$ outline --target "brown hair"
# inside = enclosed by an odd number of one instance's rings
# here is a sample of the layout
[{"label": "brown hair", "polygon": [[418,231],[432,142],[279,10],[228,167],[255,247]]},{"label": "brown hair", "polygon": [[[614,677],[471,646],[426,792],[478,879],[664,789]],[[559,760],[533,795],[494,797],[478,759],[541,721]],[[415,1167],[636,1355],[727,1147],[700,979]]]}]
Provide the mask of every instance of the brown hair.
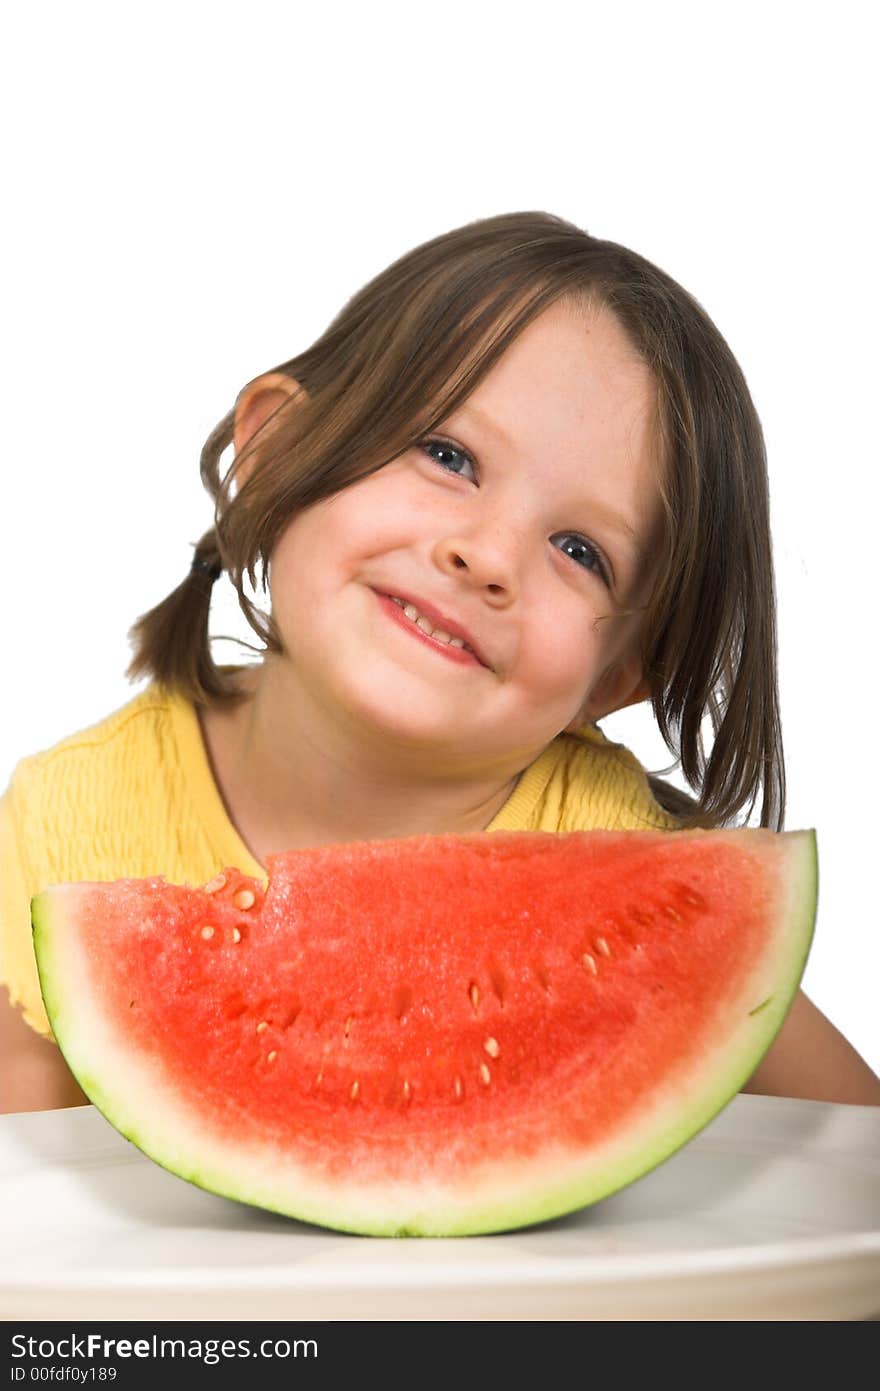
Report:
[{"label": "brown hair", "polygon": [[[421,440],[464,402],[520,331],[548,306],[562,299],[603,305],[613,311],[657,380],[665,526],[643,629],[642,656],[658,726],[698,800],[652,777],[654,795],[686,825],[721,826],[761,800],[760,825],[783,826],[785,783],[777,689],[775,607],[766,460],[761,426],[741,370],[721,335],[698,302],[655,265],[616,243],[597,239],[567,221],[541,211],[488,217],[437,237],[406,253],[354,295],[312,347],[273,370],[293,376],[305,391],[276,410],[221,479],[220,457],[233,438],[234,410],[225,416],[202,447],[201,478],[215,502],[215,524],[194,547],[196,560],[227,570],[246,618],[269,652],[283,650],[274,620],[251,604],[243,589],[245,575],[254,587],[259,562],[264,589],[274,546],[292,515],[375,471]],[[147,675],[197,704],[236,701],[233,668],[214,665],[208,635],[211,580],[200,568],[132,627],[131,680]],[[231,498],[236,464],[256,450],[260,464]],[[702,734],[706,720],[714,733],[707,756]]]}]

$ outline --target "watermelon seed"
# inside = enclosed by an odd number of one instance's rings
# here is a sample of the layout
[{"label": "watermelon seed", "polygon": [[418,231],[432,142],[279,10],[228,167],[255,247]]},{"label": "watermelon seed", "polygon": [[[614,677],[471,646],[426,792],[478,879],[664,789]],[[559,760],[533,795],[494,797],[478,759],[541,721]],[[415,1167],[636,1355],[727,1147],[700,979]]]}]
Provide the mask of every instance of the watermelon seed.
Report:
[{"label": "watermelon seed", "polygon": [[507,983],[501,969],[495,964],[489,965],[489,972],[492,989],[496,996],[501,1007],[504,1008],[504,999]]},{"label": "watermelon seed", "polygon": [[322,1083],[323,1077],[323,1067],[318,1073],[316,1077],[315,1082],[316,1087],[320,1087]]},{"label": "watermelon seed", "polygon": [[408,1080],[404,1080],[402,1090],[403,1098],[406,1103],[410,1102],[411,1094],[411,1087]]},{"label": "watermelon seed", "polygon": [[605,938],[600,937],[596,939],[595,944],[598,952],[606,957],[610,957],[611,951]]},{"label": "watermelon seed", "polygon": [[499,1056],[500,1050],[499,1044],[495,1038],[490,1036],[485,1040],[483,1045],[484,1049],[491,1057],[496,1058]]},{"label": "watermelon seed", "polygon": [[261,1034],[268,1029],[268,1022],[263,1019],[256,1027],[256,1033]]},{"label": "watermelon seed", "polygon": [[462,1098],[464,1093],[464,1089],[461,1077],[457,1075],[454,1080],[454,1091],[456,1099],[460,1101]]},{"label": "watermelon seed", "polygon": [[224,888],[226,884],[226,877],[223,873],[219,874],[206,884],[204,890],[208,894],[213,894]]},{"label": "watermelon seed", "polygon": [[249,889],[241,889],[234,895],[233,902],[236,907],[241,910],[246,910],[252,908],[256,900],[254,893]]},{"label": "watermelon seed", "polygon": [[237,927],[233,927],[232,932],[232,939],[234,943],[240,942],[241,938],[241,932]]},{"label": "watermelon seed", "polygon": [[412,1006],[412,991],[408,986],[397,987],[394,996],[394,1012],[398,1020],[402,1020],[404,1016]]},{"label": "watermelon seed", "polygon": [[664,905],[663,911],[669,916],[678,922],[682,921],[681,915],[670,905]]},{"label": "watermelon seed", "polygon": [[359,1084],[359,1080],[355,1080],[350,1090],[350,1099],[353,1101],[357,1100],[360,1088]]},{"label": "watermelon seed", "polygon": [[487,1063],[480,1063],[480,1076],[484,1085],[489,1085],[491,1081],[491,1073]]},{"label": "watermelon seed", "polygon": [[267,1062],[271,1064],[275,1061],[278,1055],[276,1050],[271,1050],[267,1056]]},{"label": "watermelon seed", "polygon": [[206,925],[201,928],[200,936],[205,940],[210,940],[214,935],[215,930],[213,926]]},{"label": "watermelon seed", "polygon": [[589,953],[583,953],[582,960],[584,967],[593,974],[598,975],[598,969],[594,957]]},{"label": "watermelon seed", "polygon": [[697,891],[682,883],[674,883],[670,886],[684,902],[695,908],[706,908],[706,900]]},{"label": "watermelon seed", "polygon": [[471,1004],[475,1012],[476,1012],[479,1003],[480,993],[476,982],[471,982],[469,989],[469,996]]},{"label": "watermelon seed", "polygon": [[349,1015],[345,1021],[344,1030],[344,1036],[348,1037],[350,1032],[352,1021],[353,1023],[353,1016]]},{"label": "watermelon seed", "polygon": [[532,970],[539,983],[545,992],[550,993],[550,986],[549,977],[545,967],[532,962]]}]

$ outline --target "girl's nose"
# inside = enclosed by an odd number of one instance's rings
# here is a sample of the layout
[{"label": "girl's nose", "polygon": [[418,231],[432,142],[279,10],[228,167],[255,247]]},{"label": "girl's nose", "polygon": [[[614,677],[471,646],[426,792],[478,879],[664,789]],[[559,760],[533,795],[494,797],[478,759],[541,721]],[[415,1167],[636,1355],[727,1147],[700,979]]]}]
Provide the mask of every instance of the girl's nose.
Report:
[{"label": "girl's nose", "polygon": [[504,546],[484,532],[478,535],[449,537],[438,542],[434,548],[434,559],[440,569],[453,576],[460,582],[466,580],[472,587],[484,590],[497,605],[505,606],[513,603],[520,592],[515,545]]}]

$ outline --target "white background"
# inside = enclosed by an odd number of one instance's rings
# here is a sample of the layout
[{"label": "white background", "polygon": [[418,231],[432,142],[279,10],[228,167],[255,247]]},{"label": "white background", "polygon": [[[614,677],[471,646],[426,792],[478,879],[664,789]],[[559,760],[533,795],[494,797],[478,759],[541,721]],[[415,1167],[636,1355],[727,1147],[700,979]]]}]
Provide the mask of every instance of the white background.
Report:
[{"label": "white background", "polygon": [[[99,4],[19,6],[4,32],[4,184],[2,616],[5,716],[0,734],[0,788],[18,760],[120,707],[136,692],[124,679],[129,624],[182,580],[212,509],[198,479],[198,449],[247,379],[308,346],[353,292],[399,254],[431,236],[478,217],[519,209],[546,209],[641,252],[682,282],[706,307],[742,364],[763,422],[769,452],[778,585],[782,705],[789,778],[788,828],[818,828],[822,887],[816,935],[805,990],[879,1070],[880,916],[872,889],[879,753],[874,717],[878,527],[876,119],[869,4],[558,4],[328,5],[174,3],[140,7]],[[643,709],[604,724],[655,769],[669,760]],[[251,633],[219,585],[213,631]],[[223,643],[217,657],[236,661],[240,650]]]}]

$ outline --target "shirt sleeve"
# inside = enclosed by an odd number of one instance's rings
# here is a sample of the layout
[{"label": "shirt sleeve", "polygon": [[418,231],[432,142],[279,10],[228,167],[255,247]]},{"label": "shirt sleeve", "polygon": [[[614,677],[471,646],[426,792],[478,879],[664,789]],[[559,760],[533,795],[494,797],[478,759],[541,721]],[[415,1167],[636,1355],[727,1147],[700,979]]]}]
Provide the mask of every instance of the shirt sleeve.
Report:
[{"label": "shirt sleeve", "polygon": [[30,908],[31,893],[28,873],[15,816],[14,801],[15,774],[13,779],[0,801],[0,983],[6,987],[11,1003],[21,1007],[25,1021],[39,1033],[48,1038],[53,1037],[43,1003],[33,947]]}]

